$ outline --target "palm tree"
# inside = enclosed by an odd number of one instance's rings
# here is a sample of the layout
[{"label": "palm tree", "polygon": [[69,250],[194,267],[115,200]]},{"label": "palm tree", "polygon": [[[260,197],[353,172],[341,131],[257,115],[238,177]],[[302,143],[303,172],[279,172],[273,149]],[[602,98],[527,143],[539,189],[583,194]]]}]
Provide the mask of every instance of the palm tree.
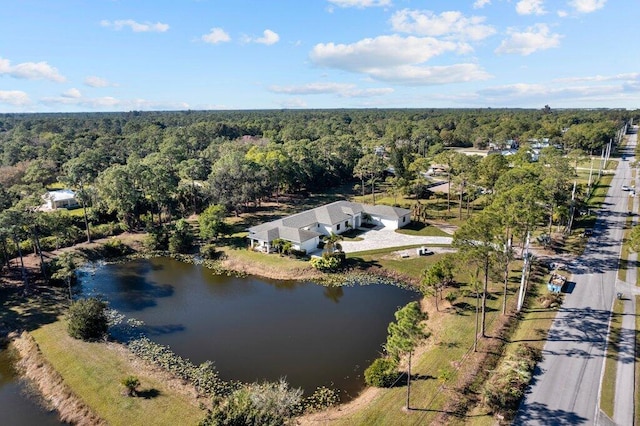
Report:
[{"label": "palm tree", "polygon": [[336,234],[332,232],[330,235],[324,238],[325,244],[325,251],[330,254],[332,254],[336,251],[342,251],[342,248],[338,241],[342,241],[345,239],[340,235]]}]

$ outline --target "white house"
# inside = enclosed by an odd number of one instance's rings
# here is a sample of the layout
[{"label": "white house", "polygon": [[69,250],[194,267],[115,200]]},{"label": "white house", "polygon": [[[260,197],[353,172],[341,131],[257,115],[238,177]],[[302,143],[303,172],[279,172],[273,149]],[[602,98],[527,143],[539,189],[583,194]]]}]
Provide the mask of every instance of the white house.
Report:
[{"label": "white house", "polygon": [[308,254],[316,249],[322,235],[341,234],[352,228],[359,228],[366,223],[386,227],[390,229],[397,229],[407,225],[410,221],[410,210],[401,208],[381,205],[369,205],[346,201],[339,201],[250,228],[248,237],[253,248],[264,251],[270,252],[274,240],[281,239],[291,242],[294,250],[305,250]]},{"label": "white house", "polygon": [[62,189],[64,190],[49,191],[42,196],[45,202],[41,209],[44,210],[54,210],[60,208],[73,208],[78,206],[79,204],[76,198],[76,195],[74,191],[67,189]]}]

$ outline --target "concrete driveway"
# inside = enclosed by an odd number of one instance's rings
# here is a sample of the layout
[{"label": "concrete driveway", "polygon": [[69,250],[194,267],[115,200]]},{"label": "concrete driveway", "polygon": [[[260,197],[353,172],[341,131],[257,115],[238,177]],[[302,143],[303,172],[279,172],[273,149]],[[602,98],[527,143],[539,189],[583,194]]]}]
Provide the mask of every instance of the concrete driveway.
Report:
[{"label": "concrete driveway", "polygon": [[416,236],[401,234],[394,231],[382,228],[384,229],[373,229],[364,231],[359,237],[364,239],[361,241],[341,241],[340,243],[343,249],[346,253],[350,253],[377,249],[398,247],[410,245],[451,244],[453,237]]}]

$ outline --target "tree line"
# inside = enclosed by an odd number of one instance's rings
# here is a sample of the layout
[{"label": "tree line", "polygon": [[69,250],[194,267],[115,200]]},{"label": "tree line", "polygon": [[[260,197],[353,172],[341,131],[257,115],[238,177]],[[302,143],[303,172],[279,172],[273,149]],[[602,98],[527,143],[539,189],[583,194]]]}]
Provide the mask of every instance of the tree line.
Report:
[{"label": "tree line", "polygon": [[[222,206],[227,213],[238,214],[267,200],[279,201],[282,194],[303,194],[350,182],[359,182],[363,191],[374,193],[390,168],[394,173],[387,186],[390,191],[419,199],[426,194],[423,174],[433,162],[446,165],[449,182],[448,209],[451,204],[451,190],[459,197],[458,213],[461,218],[463,201],[469,204],[480,186],[492,191],[511,163],[528,163],[525,150],[508,163],[499,155],[481,159],[460,154],[447,148],[458,146],[500,146],[512,140],[524,145],[534,139],[543,139],[577,153],[599,153],[623,123],[638,115],[637,111],[615,110],[545,110],[498,109],[457,110],[449,109],[364,110],[204,111],[73,114],[0,114],[0,219],[5,223],[0,232],[4,259],[17,255],[20,248],[11,242],[31,239],[36,253],[42,237],[58,241],[79,240],[78,231],[91,240],[91,227],[100,224],[121,222],[126,230],[139,228],[152,223],[161,224],[202,211],[212,204]],[[46,188],[57,182],[75,191],[83,210],[81,218],[39,213],[36,209]],[[559,178],[545,186],[553,195],[548,205],[550,222],[565,213],[566,179]],[[540,178],[547,181],[552,178],[546,173],[517,169],[521,176],[507,175],[517,182]]]}]

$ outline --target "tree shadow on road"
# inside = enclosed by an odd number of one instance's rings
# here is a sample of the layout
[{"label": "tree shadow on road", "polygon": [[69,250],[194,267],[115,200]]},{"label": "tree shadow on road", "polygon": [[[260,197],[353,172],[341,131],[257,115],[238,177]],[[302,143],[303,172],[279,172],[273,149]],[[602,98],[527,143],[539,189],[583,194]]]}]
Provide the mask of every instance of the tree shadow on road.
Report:
[{"label": "tree shadow on road", "polygon": [[564,425],[575,425],[586,424],[588,419],[585,418],[573,412],[557,409],[550,409],[547,405],[539,403],[530,403],[532,404],[523,405],[518,413],[512,425],[525,425],[534,424],[563,426]]}]

